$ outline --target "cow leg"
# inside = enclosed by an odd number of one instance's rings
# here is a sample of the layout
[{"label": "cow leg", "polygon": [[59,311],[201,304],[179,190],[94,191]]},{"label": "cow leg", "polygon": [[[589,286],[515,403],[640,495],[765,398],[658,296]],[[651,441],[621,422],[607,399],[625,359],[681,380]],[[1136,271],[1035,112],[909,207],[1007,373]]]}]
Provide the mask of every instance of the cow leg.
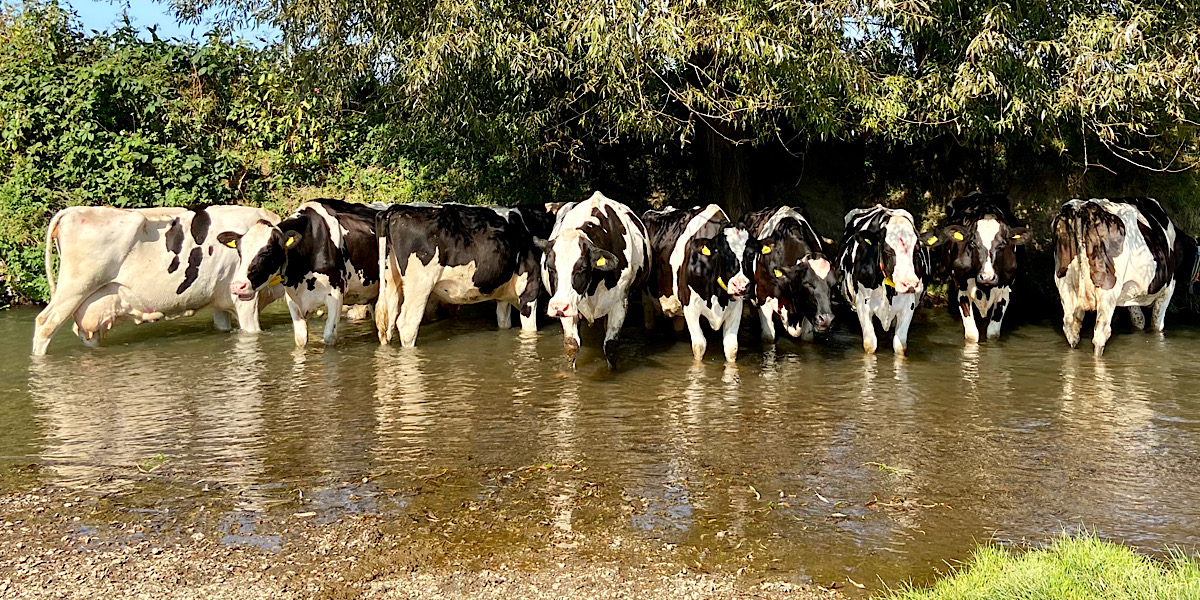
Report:
[{"label": "cow leg", "polygon": [[307,313],[300,304],[293,299],[291,293],[285,295],[287,304],[292,320],[294,335],[294,339],[297,346],[302,348],[306,346],[308,337]]},{"label": "cow leg", "polygon": [[403,290],[403,297],[397,326],[401,345],[405,347],[413,347],[433,289],[436,284],[441,278],[444,267],[438,263],[438,254],[437,251],[428,265],[421,264],[420,260],[415,254],[410,256],[405,275],[402,280]]},{"label": "cow leg", "polygon": [[1116,308],[1115,296],[1111,294],[1101,294],[1097,299],[1096,319],[1093,337],[1094,355],[1098,357],[1102,355],[1106,344],[1111,335],[1111,322]]},{"label": "cow leg", "polygon": [[644,328],[647,330],[653,330],[655,325],[656,317],[656,310],[654,306],[653,301],[649,293],[644,291],[642,295],[642,300],[644,324]]},{"label": "cow leg", "polygon": [[774,323],[774,311],[765,304],[758,306],[758,314],[759,318],[761,339],[764,344],[771,345],[775,344],[776,340],[776,335]]},{"label": "cow leg", "polygon": [[993,340],[998,339],[1001,332],[1003,319],[1009,306],[1011,290],[1006,287],[1002,287],[993,289],[993,297],[991,303],[990,317],[987,326],[987,340]]},{"label": "cow leg", "polygon": [[738,335],[742,316],[743,300],[737,300],[727,308],[724,321],[722,324],[722,345],[727,362],[735,362],[737,357],[738,349]]},{"label": "cow leg", "polygon": [[[380,260],[381,266],[379,292],[375,308],[375,321],[378,335],[381,345],[387,345],[391,340],[392,335],[396,328],[402,291],[402,287],[394,261],[389,256]],[[384,240],[381,238],[380,244],[381,252],[385,250]]]},{"label": "cow leg", "polygon": [[344,294],[341,290],[334,289],[325,297],[326,311],[326,324],[323,337],[323,342],[327,345],[332,345],[336,343],[338,327],[340,323]]},{"label": "cow leg", "polygon": [[[234,300],[234,307],[239,327],[243,332],[252,333],[257,333],[261,331],[259,319],[260,305],[258,296],[254,300],[248,301]],[[265,289],[258,294],[260,295],[266,292]]]},{"label": "cow leg", "polygon": [[60,287],[48,305],[40,312],[35,321],[35,327],[32,346],[32,355],[41,356],[45,354],[51,339],[59,327],[74,314],[87,295],[80,293],[73,293]]},{"label": "cow leg", "polygon": [[807,342],[812,342],[814,338],[814,329],[813,325],[809,319],[805,317],[801,322],[801,329],[800,340]]},{"label": "cow leg", "polygon": [[1165,320],[1168,306],[1173,295],[1176,283],[1175,280],[1171,280],[1166,289],[1162,294],[1152,305],[1152,310],[1151,314],[1152,322],[1152,331],[1161,332],[1165,330]]},{"label": "cow leg", "polygon": [[878,343],[872,319],[872,315],[865,299],[861,297],[855,299],[855,307],[862,331],[864,351],[869,354],[875,353],[877,349]]},{"label": "cow leg", "polygon": [[604,354],[610,370],[615,370],[618,352],[618,337],[626,317],[628,305],[628,299],[625,300],[613,307],[607,317],[605,338],[603,348]]},{"label": "cow leg", "polygon": [[915,312],[917,293],[897,295],[893,300],[892,309],[896,319],[896,327],[893,339],[893,349],[896,354],[901,355],[906,353],[908,331]]},{"label": "cow leg", "polygon": [[561,317],[560,320],[562,326],[564,338],[563,342],[565,354],[571,367],[574,368],[577,356],[580,346],[580,338],[578,328],[578,316]]},{"label": "cow leg", "polygon": [[964,337],[967,342],[974,343],[979,342],[980,337],[972,303],[967,292],[962,290],[957,290],[957,302],[958,310],[964,329]]},{"label": "cow leg", "polygon": [[497,324],[500,329],[508,329],[512,327],[512,308],[508,302],[504,301],[497,301],[496,308]]},{"label": "cow leg", "polygon": [[692,300],[683,310],[684,319],[689,333],[693,355],[696,360],[702,359],[706,350],[707,344],[703,330],[701,326],[701,318],[699,302],[694,296]]},{"label": "cow leg", "polygon": [[1128,309],[1131,323],[1134,328],[1138,330],[1144,330],[1146,324],[1145,320],[1145,316],[1141,306],[1135,306],[1129,306]]},{"label": "cow leg", "polygon": [[214,308],[213,311],[213,317],[214,327],[219,331],[226,332],[232,330],[232,321],[233,317],[232,313],[226,310]]},{"label": "cow leg", "polygon": [[529,334],[536,334],[538,331],[537,298],[526,304],[524,308],[518,307],[519,318],[521,325],[522,333]]}]

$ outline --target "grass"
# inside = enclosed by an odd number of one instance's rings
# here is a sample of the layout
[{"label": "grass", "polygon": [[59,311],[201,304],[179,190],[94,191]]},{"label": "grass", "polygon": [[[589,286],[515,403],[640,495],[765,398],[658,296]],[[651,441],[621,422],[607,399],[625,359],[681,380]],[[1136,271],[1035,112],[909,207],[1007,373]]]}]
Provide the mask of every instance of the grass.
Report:
[{"label": "grass", "polygon": [[880,597],[885,600],[1152,600],[1200,599],[1200,563],[1180,552],[1172,553],[1165,562],[1141,555],[1127,547],[1104,541],[1092,535],[1062,537],[1047,548],[1017,554],[1002,548],[987,546],[978,548],[971,559],[949,576],[926,589],[908,589],[891,592]]}]

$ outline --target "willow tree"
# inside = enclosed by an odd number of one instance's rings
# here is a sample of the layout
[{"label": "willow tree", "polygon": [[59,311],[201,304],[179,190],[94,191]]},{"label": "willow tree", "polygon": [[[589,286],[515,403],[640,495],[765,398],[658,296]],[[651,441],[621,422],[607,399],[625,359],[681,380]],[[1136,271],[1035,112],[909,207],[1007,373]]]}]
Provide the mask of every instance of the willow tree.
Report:
[{"label": "willow tree", "polygon": [[422,134],[497,148],[529,164],[584,161],[587,148],[631,141],[688,149],[702,158],[702,189],[737,213],[749,207],[754,188],[745,151],[783,139],[868,141],[888,146],[916,146],[938,139],[965,146],[1011,147],[1063,155],[1082,167],[1115,157],[1152,169],[1191,168],[1197,159],[1195,125],[1200,114],[1200,26],[1197,3],[1068,0],[1064,2],[784,0],[699,1],[461,0],[174,0],[179,15],[190,20],[216,10],[231,20],[270,23],[281,30],[301,76],[334,90],[370,76],[382,83],[382,105]]}]

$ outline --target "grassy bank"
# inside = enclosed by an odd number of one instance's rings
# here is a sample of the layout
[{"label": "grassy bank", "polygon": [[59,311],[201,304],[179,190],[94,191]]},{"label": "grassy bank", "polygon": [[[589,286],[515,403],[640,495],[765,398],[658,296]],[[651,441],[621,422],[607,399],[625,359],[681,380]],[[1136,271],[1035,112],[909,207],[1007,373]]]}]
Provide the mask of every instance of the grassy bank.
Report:
[{"label": "grassy bank", "polygon": [[1181,553],[1175,553],[1165,562],[1137,554],[1130,548],[1101,540],[1093,536],[1063,537],[1047,548],[1017,554],[1002,548],[987,546],[978,549],[972,558],[953,574],[927,589],[908,589],[883,596],[884,600],[1102,600],[1200,599],[1200,562]]}]

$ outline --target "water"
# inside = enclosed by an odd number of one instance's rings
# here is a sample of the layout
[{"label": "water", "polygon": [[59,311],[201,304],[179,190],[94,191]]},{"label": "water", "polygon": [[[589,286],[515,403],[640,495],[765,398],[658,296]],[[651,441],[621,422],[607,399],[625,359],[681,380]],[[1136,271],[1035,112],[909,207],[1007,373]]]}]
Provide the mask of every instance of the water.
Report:
[{"label": "water", "polygon": [[483,554],[503,545],[553,539],[619,555],[620,539],[673,545],[688,561],[712,570],[748,569],[829,584],[850,578],[874,586],[929,580],[949,561],[965,559],[975,542],[1039,543],[1065,531],[1088,530],[1151,551],[1200,545],[1200,329],[1168,322],[1169,334],[1131,333],[1123,321],[1101,360],[1086,349],[1071,351],[1050,323],[1022,325],[997,342],[964,349],[960,326],[939,309],[918,312],[907,359],[862,355],[857,336],[843,326],[823,344],[784,343],[765,353],[749,334],[737,365],[726,365],[718,353],[695,365],[685,340],[648,339],[638,325],[626,328],[620,372],[609,374],[599,353],[600,329],[587,330],[577,371],[565,367],[558,328],[549,324],[533,339],[489,325],[487,309],[424,326],[416,350],[379,346],[368,322],[349,322],[337,347],[295,350],[285,313],[273,307],[259,336],[214,332],[204,316],[115,330],[101,350],[87,350],[65,329],[42,360],[27,356],[35,310],[0,310],[0,466],[35,475],[5,480],[8,487],[50,483],[108,494],[142,510],[173,509],[224,497],[223,540],[275,551],[287,540],[254,530],[262,519],[305,510],[321,523],[355,514],[468,516],[503,515],[503,529],[458,532],[458,548]]}]

